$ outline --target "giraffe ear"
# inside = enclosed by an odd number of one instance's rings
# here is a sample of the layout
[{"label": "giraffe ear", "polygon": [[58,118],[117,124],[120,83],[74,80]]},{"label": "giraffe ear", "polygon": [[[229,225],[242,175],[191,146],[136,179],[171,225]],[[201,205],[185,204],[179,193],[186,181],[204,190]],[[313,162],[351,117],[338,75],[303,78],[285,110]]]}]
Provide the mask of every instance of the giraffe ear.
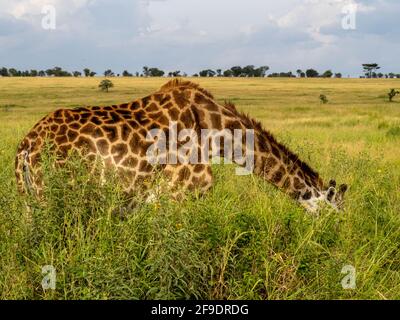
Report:
[{"label": "giraffe ear", "polygon": [[339,187],[339,191],[342,195],[343,194],[347,191],[348,188],[348,185],[346,184],[341,184]]},{"label": "giraffe ear", "polygon": [[329,181],[329,187],[331,187],[335,188],[336,186],[336,181],[332,179]]}]

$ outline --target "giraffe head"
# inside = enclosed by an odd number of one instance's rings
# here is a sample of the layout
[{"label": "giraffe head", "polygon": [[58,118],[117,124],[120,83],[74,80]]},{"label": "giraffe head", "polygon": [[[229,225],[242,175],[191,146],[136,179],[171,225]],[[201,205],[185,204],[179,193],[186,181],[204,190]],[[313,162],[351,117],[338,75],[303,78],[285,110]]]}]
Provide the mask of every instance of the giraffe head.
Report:
[{"label": "giraffe head", "polygon": [[324,192],[325,201],[332,207],[336,210],[338,210],[338,211],[343,209],[344,201],[344,195],[348,188],[349,187],[345,184],[341,184],[338,189],[337,187],[336,189],[336,182],[335,180],[331,180],[329,181],[329,185],[327,188]]},{"label": "giraffe head", "polygon": [[329,185],[320,191],[314,190],[314,192],[306,191],[299,199],[300,202],[307,211],[313,214],[318,213],[322,205],[325,203],[335,210],[339,211],[343,209],[344,201],[344,195],[348,188],[349,187],[345,184],[340,185],[338,189],[336,187],[336,180],[330,180]]}]

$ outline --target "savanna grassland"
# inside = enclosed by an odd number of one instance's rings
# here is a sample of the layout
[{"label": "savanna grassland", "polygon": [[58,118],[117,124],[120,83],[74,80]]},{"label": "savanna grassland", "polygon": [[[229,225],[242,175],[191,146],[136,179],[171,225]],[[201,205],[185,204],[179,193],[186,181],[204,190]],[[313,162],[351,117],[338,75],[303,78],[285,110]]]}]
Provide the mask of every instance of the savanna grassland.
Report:
[{"label": "savanna grassland", "polygon": [[[338,213],[326,208],[317,217],[308,215],[294,202],[272,186],[254,176],[236,176],[232,166],[214,165],[215,187],[204,197],[191,196],[179,203],[169,200],[167,194],[154,204],[142,204],[123,218],[114,213],[123,201],[119,183],[111,178],[105,185],[84,178],[87,174],[71,163],[70,169],[77,173],[75,183],[68,182],[68,172],[49,169],[45,174],[46,188],[46,201],[34,204],[34,215],[32,225],[26,223],[24,199],[17,195],[14,174],[14,158],[18,142],[43,115],[57,108],[124,103],[152,92],[164,83],[167,79],[112,78],[115,86],[108,94],[97,89],[99,78],[0,78],[0,299],[376,299],[400,299],[400,97],[389,103],[386,95],[390,88],[400,88],[400,80],[337,79],[195,79],[220,101],[231,100],[240,109],[261,120],[265,127],[318,171],[325,180],[335,178],[337,183],[349,183],[345,211]],[[43,265],[53,265],[57,272],[56,289],[43,291],[41,284]],[[346,265],[354,266],[356,273],[356,288],[346,290],[342,288],[342,268]],[[325,94],[330,101],[326,104],[320,104],[319,94]]]}]

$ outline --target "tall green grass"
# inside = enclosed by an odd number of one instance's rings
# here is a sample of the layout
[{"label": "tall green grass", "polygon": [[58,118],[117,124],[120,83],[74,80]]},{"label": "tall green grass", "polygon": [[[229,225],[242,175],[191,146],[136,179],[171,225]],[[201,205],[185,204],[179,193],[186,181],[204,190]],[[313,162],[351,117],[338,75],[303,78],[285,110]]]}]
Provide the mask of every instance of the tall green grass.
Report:
[{"label": "tall green grass", "polygon": [[[2,211],[0,218],[0,272],[1,298],[8,299],[269,299],[400,298],[400,253],[397,247],[400,241],[399,192],[393,192],[393,180],[399,188],[399,177],[393,174],[390,167],[380,166],[380,160],[361,154],[353,159],[335,158],[328,166],[342,167],[352,178],[346,211],[338,213],[326,208],[316,217],[308,214],[274,188],[253,176],[235,176],[232,166],[214,166],[216,185],[205,197],[188,196],[182,203],[175,203],[166,193],[154,204],[140,204],[121,216],[119,209],[125,205],[124,195],[117,179],[111,174],[103,185],[78,160],[72,160],[65,167],[57,168],[45,164],[44,176],[45,188],[43,200],[30,199],[33,214],[31,223],[26,222],[24,200],[12,190],[1,189],[0,204]],[[341,270],[344,265],[353,265],[358,273],[356,290],[344,290],[341,285]],[[41,268],[45,265],[53,265],[57,272],[56,290],[43,290]],[[3,172],[0,183],[4,186],[11,177]]]}]

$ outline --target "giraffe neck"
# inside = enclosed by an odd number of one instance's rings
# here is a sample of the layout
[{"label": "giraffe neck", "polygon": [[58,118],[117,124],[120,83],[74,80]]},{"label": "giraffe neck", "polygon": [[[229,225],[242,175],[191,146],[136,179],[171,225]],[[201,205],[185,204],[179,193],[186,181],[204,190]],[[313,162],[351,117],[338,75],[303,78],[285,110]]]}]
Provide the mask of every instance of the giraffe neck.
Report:
[{"label": "giraffe neck", "polygon": [[304,206],[311,211],[317,210],[318,202],[324,198],[324,184],[318,173],[311,168],[304,162],[299,159],[298,156],[289,150],[283,145],[276,141],[274,137],[268,132],[258,127],[255,134],[255,158],[254,173],[262,177],[298,201]]}]

